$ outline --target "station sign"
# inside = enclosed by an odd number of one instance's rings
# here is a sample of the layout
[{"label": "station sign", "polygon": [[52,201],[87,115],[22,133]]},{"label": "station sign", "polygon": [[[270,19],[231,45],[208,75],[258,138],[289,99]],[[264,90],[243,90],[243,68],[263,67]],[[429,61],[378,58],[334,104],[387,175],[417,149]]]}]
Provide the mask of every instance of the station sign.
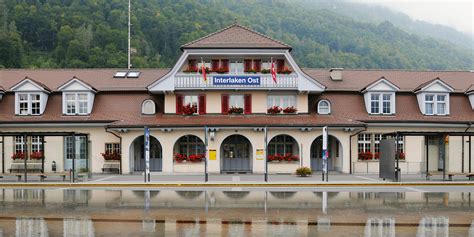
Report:
[{"label": "station sign", "polygon": [[213,85],[260,85],[261,83],[261,77],[259,76],[214,76],[213,79]]}]

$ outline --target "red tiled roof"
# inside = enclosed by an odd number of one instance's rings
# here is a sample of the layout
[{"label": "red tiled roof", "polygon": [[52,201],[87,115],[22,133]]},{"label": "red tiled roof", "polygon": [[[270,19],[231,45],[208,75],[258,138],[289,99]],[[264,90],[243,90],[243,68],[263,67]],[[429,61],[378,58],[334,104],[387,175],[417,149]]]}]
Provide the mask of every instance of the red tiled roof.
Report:
[{"label": "red tiled roof", "polygon": [[469,86],[467,90],[466,88],[466,94],[474,92],[474,84],[472,84],[471,86],[470,84],[470,88]]},{"label": "red tiled roof", "polygon": [[181,46],[181,49],[202,48],[229,48],[242,49],[269,48],[290,49],[291,51],[291,46],[260,33],[238,24],[234,24],[225,28],[193,41],[188,43]]},{"label": "red tiled roof", "polygon": [[159,79],[169,71],[169,69],[139,69],[140,73],[139,78],[113,78],[114,74],[118,71],[127,71],[123,69],[0,69],[0,85],[6,88],[10,88],[21,81],[26,77],[33,78],[35,82],[41,83],[55,91],[62,85],[70,80],[74,77],[80,78],[84,82],[100,91],[129,91],[140,90],[145,91],[147,86]]},{"label": "red tiled roof", "polygon": [[342,81],[331,81],[329,69],[311,69],[307,68],[302,70],[312,78],[327,86],[327,90],[332,91],[360,91],[366,86],[382,77],[383,77],[399,87],[401,91],[411,92],[421,84],[428,82],[438,77],[445,83],[454,88],[454,92],[463,93],[472,84],[474,84],[474,73],[469,71],[418,71],[396,70],[366,70],[362,69],[358,70],[342,70]]}]

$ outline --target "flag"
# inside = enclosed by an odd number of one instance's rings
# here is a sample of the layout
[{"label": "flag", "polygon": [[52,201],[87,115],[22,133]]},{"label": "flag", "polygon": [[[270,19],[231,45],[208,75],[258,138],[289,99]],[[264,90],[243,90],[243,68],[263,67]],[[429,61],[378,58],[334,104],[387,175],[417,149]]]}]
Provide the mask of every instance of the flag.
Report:
[{"label": "flag", "polygon": [[207,80],[206,69],[205,64],[202,58],[201,59],[201,71],[204,81],[207,82]]},{"label": "flag", "polygon": [[271,72],[272,78],[275,83],[277,83],[276,73],[273,60],[271,60]]}]

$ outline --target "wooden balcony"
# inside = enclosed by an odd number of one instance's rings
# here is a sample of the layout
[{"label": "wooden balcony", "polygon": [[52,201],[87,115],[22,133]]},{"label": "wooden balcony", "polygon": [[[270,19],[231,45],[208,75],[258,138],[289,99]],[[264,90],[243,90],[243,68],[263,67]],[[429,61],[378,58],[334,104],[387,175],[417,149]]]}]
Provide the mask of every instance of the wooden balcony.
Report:
[{"label": "wooden balcony", "polygon": [[207,75],[207,81],[204,80],[201,74],[190,74],[180,73],[175,76],[174,85],[175,89],[237,89],[249,89],[253,90],[258,89],[267,90],[275,90],[298,89],[298,77],[296,73],[288,74],[278,74],[276,84],[272,79],[271,74],[216,74],[212,73]]}]

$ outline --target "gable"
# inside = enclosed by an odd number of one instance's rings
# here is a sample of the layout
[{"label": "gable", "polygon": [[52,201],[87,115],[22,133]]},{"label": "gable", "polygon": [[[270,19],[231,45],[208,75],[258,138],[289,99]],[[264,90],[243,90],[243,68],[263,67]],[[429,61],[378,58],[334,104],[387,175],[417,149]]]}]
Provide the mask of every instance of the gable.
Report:
[{"label": "gable", "polygon": [[381,78],[373,83],[372,83],[362,90],[362,92],[373,91],[389,91],[391,92],[398,91],[400,88],[383,77]]},{"label": "gable", "polygon": [[18,92],[37,91],[42,91],[48,93],[51,91],[50,89],[43,85],[28,78],[25,78],[25,79],[21,81],[15,85],[10,88],[11,91]]},{"label": "gable", "polygon": [[248,28],[237,24],[233,24],[233,25],[186,44],[180,47],[182,50],[187,49],[197,49],[202,48],[211,49],[227,49],[231,48],[250,49],[262,48],[281,49],[287,49],[291,50],[291,46],[277,40],[273,39],[268,36],[252,30]]},{"label": "gable", "polygon": [[438,78],[434,78],[436,79],[429,81],[422,84],[414,90],[415,93],[424,92],[442,92],[447,93],[452,92],[455,90],[453,88]]},{"label": "gable", "polygon": [[64,84],[57,89],[60,91],[88,91],[97,92],[97,90],[91,86],[80,80],[76,78],[74,78]]}]

